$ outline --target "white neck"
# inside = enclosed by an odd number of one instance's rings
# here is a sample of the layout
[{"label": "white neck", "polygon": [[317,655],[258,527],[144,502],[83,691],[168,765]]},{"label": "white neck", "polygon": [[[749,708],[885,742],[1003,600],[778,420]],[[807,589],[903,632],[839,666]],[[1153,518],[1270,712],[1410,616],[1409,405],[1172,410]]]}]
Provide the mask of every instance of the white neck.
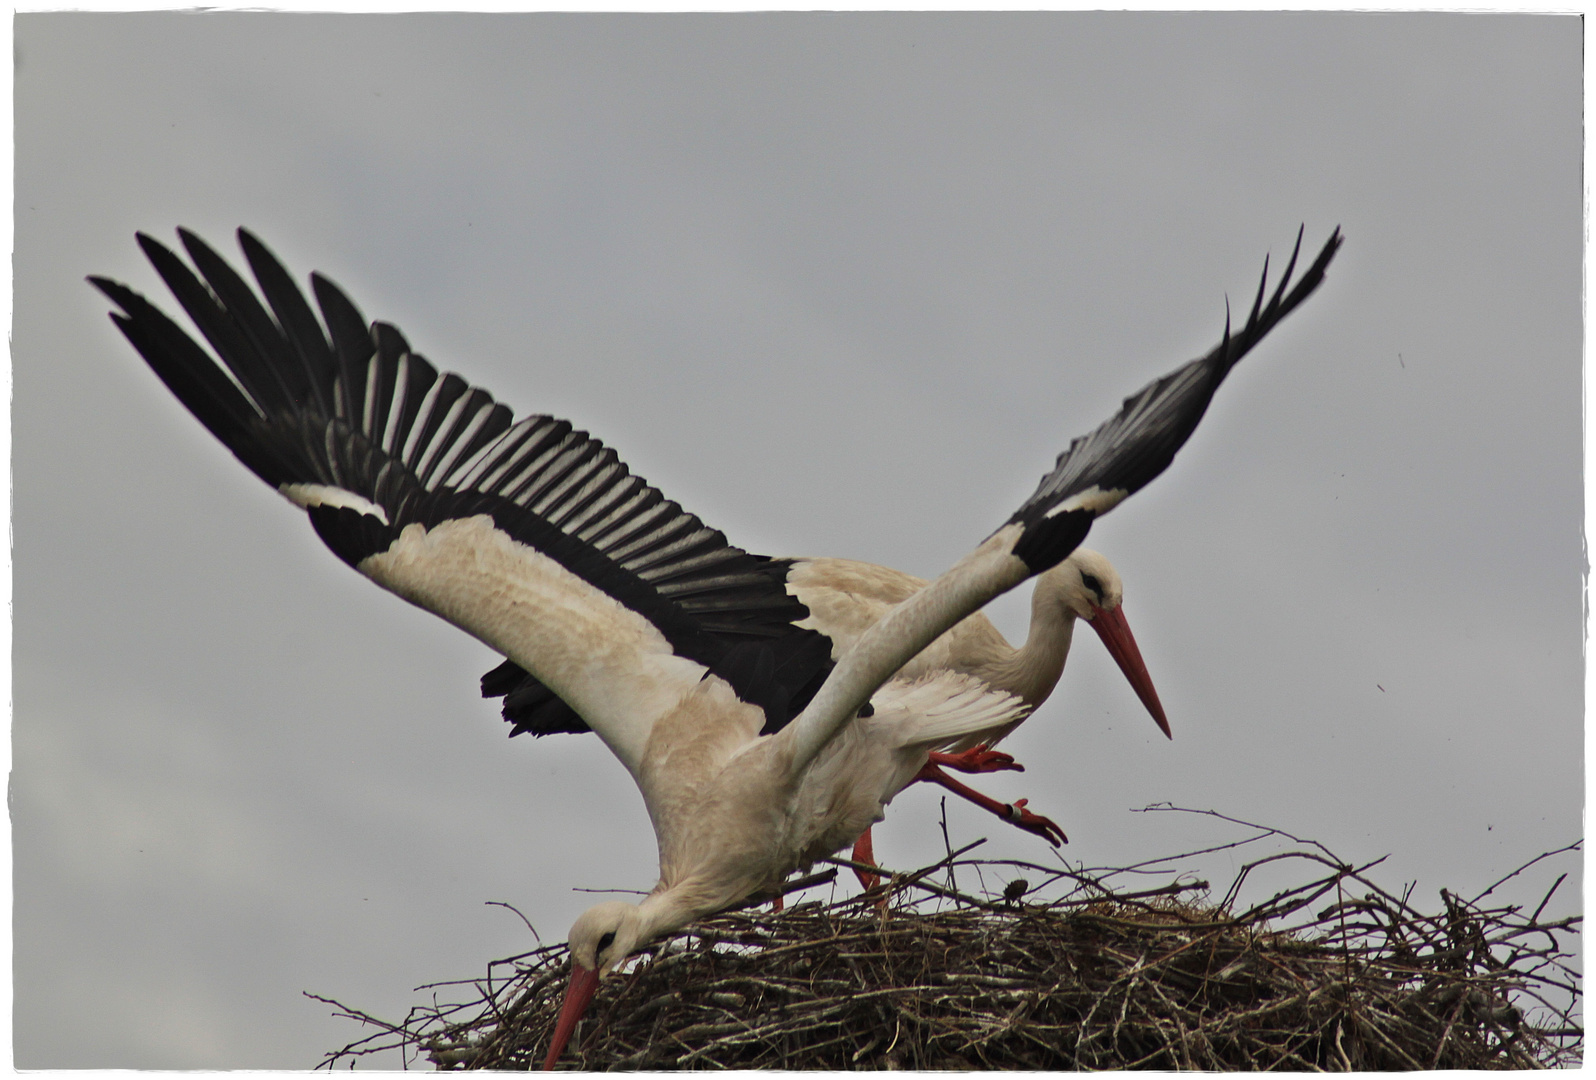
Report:
[{"label": "white neck", "polygon": [[994,665],[990,675],[983,671],[982,676],[989,684],[1002,687],[1017,695],[1034,708],[1050,695],[1061,677],[1070,647],[1077,616],[1061,599],[1055,580],[1044,574],[1038,578],[1032,597],[1030,626],[1025,644]]},{"label": "white neck", "polygon": [[638,903],[639,929],[638,943],[645,943],[673,933],[697,918],[725,904],[716,904],[710,899],[695,895],[696,889],[678,886],[657,890]]},{"label": "white neck", "polygon": [[865,633],[835,667],[824,685],[801,714],[776,737],[786,739],[793,755],[790,766],[794,773],[803,770],[844,724],[849,723],[881,684],[946,630],[1031,574],[1022,560],[1010,553],[1021,527],[1011,524],[998,532],[920,592],[900,604]]}]

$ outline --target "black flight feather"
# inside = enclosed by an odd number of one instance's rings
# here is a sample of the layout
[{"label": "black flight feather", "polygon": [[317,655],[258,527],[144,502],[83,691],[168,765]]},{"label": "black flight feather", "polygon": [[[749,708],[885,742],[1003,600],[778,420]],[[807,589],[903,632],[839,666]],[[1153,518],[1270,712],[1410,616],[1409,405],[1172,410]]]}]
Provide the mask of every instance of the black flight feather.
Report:
[{"label": "black flight feather", "polygon": [[1303,237],[1301,229],[1289,265],[1268,303],[1264,303],[1268,279],[1267,259],[1255,302],[1244,327],[1232,336],[1228,311],[1223,341],[1207,354],[1154,381],[1125,400],[1119,412],[1088,435],[1074,439],[1030,497],[1008,521],[1025,526],[1014,550],[1034,573],[1041,573],[1066,557],[1081,541],[1094,518],[1104,511],[1086,502],[1079,508],[1061,509],[1073,497],[1097,489],[1129,496],[1162,472],[1197,426],[1216,390],[1233,366],[1321,284],[1326,269],[1343,240],[1339,229],[1335,229],[1312,265],[1287,293]]},{"label": "black flight feather", "polygon": [[[767,560],[744,552],[631,473],[610,448],[565,421],[537,415],[517,420],[508,408],[457,375],[441,374],[386,322],[366,325],[358,309],[330,279],[311,277],[321,321],[283,266],[259,240],[241,229],[238,237],[265,301],[202,239],[183,229],[179,235],[201,278],[167,247],[140,233],[138,243],[218,356],[219,363],[174,322],[127,287],[100,277],[89,280],[122,309],[111,318],[167,386],[243,463],[273,487],[309,483],[340,487],[370,500],[386,516],[322,504],[309,511],[312,524],[327,545],[352,566],[388,548],[407,524],[434,525],[484,513],[513,538],[534,548],[652,622],[679,653],[725,675],[742,698],[767,710],[767,727],[783,725],[814,694],[830,667],[830,640],[792,625],[808,616]],[[526,714],[516,730],[581,731],[587,725],[535,680],[506,673],[493,686]]]}]

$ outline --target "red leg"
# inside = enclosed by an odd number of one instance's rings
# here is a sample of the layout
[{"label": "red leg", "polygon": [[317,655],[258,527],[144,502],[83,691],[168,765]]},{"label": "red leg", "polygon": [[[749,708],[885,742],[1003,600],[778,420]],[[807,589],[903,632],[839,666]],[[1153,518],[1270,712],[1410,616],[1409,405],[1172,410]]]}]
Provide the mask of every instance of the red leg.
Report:
[{"label": "red leg", "polygon": [[982,744],[959,753],[953,754],[932,751],[928,756],[931,764],[970,773],[976,773],[1007,770],[1024,771],[1024,766],[1015,762],[1011,755],[993,750],[989,746]]},{"label": "red leg", "polygon": [[916,780],[936,783],[1022,829],[1039,835],[1055,846],[1068,841],[1060,826],[1049,819],[1026,810],[1028,799],[1021,799],[1012,804],[999,802],[974,790],[950,777],[935,763],[927,763],[916,776]]},{"label": "red leg", "polygon": [[[875,866],[871,831],[868,827],[857,840],[852,853],[852,858],[854,862]],[[880,880],[878,875],[855,868],[855,872],[864,889],[868,890],[875,887]]]},{"label": "red leg", "polygon": [[778,894],[771,902],[772,913],[781,913],[784,909],[784,897]]}]

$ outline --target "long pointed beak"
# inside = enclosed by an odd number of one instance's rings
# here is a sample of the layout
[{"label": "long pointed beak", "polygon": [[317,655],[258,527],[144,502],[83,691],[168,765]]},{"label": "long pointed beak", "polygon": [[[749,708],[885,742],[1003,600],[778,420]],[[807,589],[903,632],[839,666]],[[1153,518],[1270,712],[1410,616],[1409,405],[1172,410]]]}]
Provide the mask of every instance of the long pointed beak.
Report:
[{"label": "long pointed beak", "polygon": [[1111,610],[1098,608],[1089,623],[1099,636],[1142,702],[1166,737],[1172,739],[1172,734],[1163,709],[1121,607]]},{"label": "long pointed beak", "polygon": [[596,992],[600,979],[597,971],[584,968],[573,960],[571,978],[557,1022],[543,1070],[548,1071],[553,1070],[579,1020],[583,1016]]}]

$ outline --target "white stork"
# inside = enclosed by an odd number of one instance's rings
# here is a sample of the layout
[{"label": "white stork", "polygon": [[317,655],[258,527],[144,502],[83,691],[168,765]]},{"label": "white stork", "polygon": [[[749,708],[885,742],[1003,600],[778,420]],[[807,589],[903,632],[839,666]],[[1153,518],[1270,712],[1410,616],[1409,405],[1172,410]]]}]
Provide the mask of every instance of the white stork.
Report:
[{"label": "white stork", "polygon": [[1267,268],[1247,324],[1208,353],[1143,388],[1091,434],[1075,440],[1013,516],[956,565],[873,624],[834,665],[826,637],[795,624],[806,616],[765,560],[746,554],[635,476],[595,439],[545,415],[521,419],[455,374],[440,375],[387,323],[368,324],[339,289],[319,274],[310,279],[326,330],[280,263],[249,232],[238,235],[266,303],[210,247],[186,230],[179,234],[203,281],[169,250],[141,233],[139,243],[221,360],[221,364],[137,292],[105,278],[89,279],[122,309],[111,318],[181,402],[249,468],[300,507],[331,550],[378,584],[453,623],[509,658],[573,708],[628,768],[644,797],[659,843],[659,881],[641,903],[602,903],[580,916],[569,935],[574,971],[545,1067],[552,1067],[601,979],[643,944],[782,881],[790,872],[851,843],[926,762],[928,751],[1020,720],[1024,702],[958,672],[888,681],[918,653],[990,599],[1067,559],[1099,517],[1166,469],[1233,365],[1317,287],[1342,240],[1338,229],[1288,294],[1297,252],[1266,304]]},{"label": "white stork", "polygon": [[[1079,547],[1062,562],[1036,577],[1031,602],[1031,621],[1024,645],[1014,649],[984,614],[976,612],[955,625],[898,671],[895,678],[916,678],[944,669],[971,675],[990,688],[1016,695],[1027,707],[1027,715],[1049,697],[1062,675],[1078,619],[1092,626],[1165,736],[1170,737],[1169,724],[1122,609],[1123,587],[1118,573],[1104,555]],[[887,567],[844,559],[795,559],[786,586],[812,613],[801,625],[815,628],[832,640],[834,659],[839,659],[866,631],[897,605],[926,587],[925,580]],[[947,775],[947,767],[970,773],[1022,768],[1008,755],[990,750],[1021,723],[1016,721],[967,736],[947,749],[954,753],[933,752],[915,779],[935,783],[1057,846],[1068,839],[1056,823],[1027,809],[1027,799],[1010,804],[991,799]],[[853,861],[867,866],[875,863],[871,832],[868,827],[854,846]],[[876,883],[876,875],[855,867],[861,883],[868,889]]]}]

